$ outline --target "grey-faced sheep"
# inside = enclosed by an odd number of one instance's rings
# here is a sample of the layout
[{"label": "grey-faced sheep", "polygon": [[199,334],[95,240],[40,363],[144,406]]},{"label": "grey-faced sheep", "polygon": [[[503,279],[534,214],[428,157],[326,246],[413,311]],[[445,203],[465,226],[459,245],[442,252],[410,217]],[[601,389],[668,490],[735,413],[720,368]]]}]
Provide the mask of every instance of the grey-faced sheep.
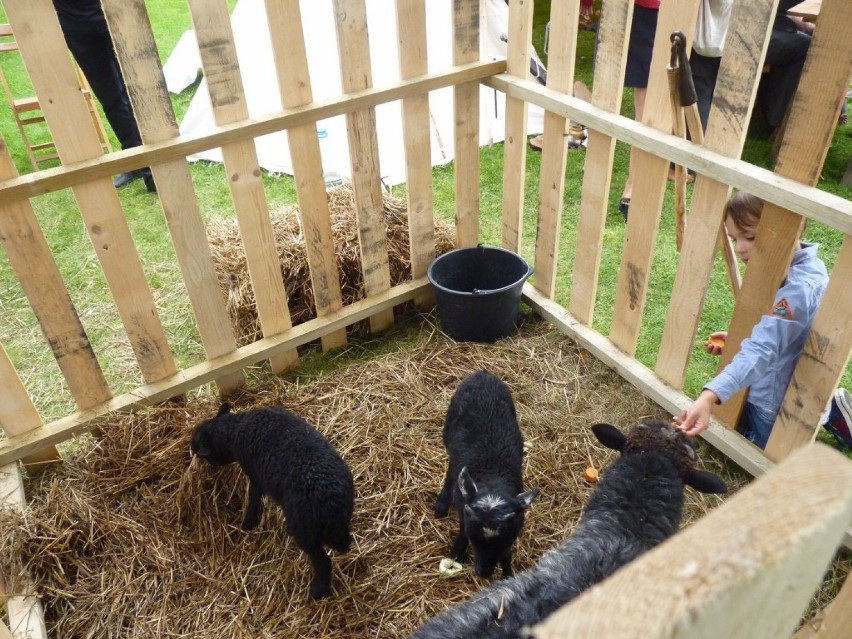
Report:
[{"label": "grey-faced sheep", "polygon": [[473,548],[475,574],[489,579],[499,561],[504,577],[512,575],[512,545],[523,527],[525,510],[539,494],[538,488],[524,493],[522,474],[523,442],[510,389],[505,383],[488,371],[480,370],[461,381],[450,402],[443,429],[443,441],[449,456],[449,463],[443,487],[434,506],[436,517],[446,516],[451,502],[455,505],[459,516],[459,532],[454,541],[452,551],[455,559],[460,562],[466,561],[468,542]]},{"label": "grey-faced sheep", "polygon": [[513,577],[493,584],[477,593],[465,602],[438,615],[424,624],[412,635],[413,639],[447,639],[455,637],[469,639],[526,637],[526,628],[542,620],[585,590],[675,533],[680,525],[686,484],[706,494],[726,492],[725,482],[711,473],[694,469],[696,454],[692,440],[666,422],[651,420],[635,425],[626,437],[615,426],[597,423],[591,430],[603,444],[622,453],[602,475],[589,499],[573,534],[541,557],[537,564]]},{"label": "grey-faced sheep", "polygon": [[280,504],[285,514],[287,528],[297,544],[310,558],[314,574],[309,596],[316,600],[329,594],[332,566],[324,545],[341,552],[347,551],[351,544],[350,522],[353,511],[354,489],[352,474],[346,463],[324,436],[303,419],[281,407],[271,407],[232,414],[229,403],[223,403],[216,417],[199,424],[192,434],[190,451],[217,467],[237,461],[249,480],[249,496],[242,527],[249,531],[259,522],[262,511],[262,495],[267,494]]}]

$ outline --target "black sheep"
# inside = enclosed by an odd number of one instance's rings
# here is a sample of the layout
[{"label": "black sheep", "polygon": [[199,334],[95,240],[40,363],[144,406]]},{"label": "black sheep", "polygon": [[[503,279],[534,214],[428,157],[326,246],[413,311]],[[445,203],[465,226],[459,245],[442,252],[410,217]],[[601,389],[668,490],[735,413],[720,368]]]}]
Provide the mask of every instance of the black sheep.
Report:
[{"label": "black sheep", "polygon": [[192,434],[190,452],[217,466],[238,462],[249,480],[249,497],[242,528],[249,531],[259,522],[262,510],[262,496],[267,493],[280,504],[285,514],[287,528],[297,544],[310,558],[314,575],[309,595],[314,599],[325,597],[330,592],[331,562],[323,546],[329,546],[339,552],[346,552],[352,544],[349,527],[353,511],[354,489],[352,474],[344,460],[322,434],[300,417],[280,407],[271,407],[237,413],[230,412],[231,405],[223,402],[216,417],[199,424]]},{"label": "black sheep", "polygon": [[463,603],[442,613],[425,623],[412,635],[412,639],[482,639],[527,637],[526,628],[541,621],[582,592],[675,533],[680,525],[686,484],[701,492],[720,493],[727,491],[724,482],[711,473],[694,469],[696,455],[693,440],[666,422],[651,420],[636,425],[626,437],[614,426],[599,423],[592,427],[594,433],[603,444],[623,453],[603,474],[589,499],[573,534],[541,557],[536,565],[510,579],[505,579],[482,590]]},{"label": "black sheep", "polygon": [[523,458],[523,442],[510,389],[504,382],[488,371],[480,370],[461,381],[450,402],[443,429],[443,440],[450,460],[442,489],[434,506],[436,517],[446,516],[452,500],[458,512],[460,525],[452,550],[455,560],[465,562],[469,541],[473,548],[475,574],[490,578],[499,560],[504,577],[512,575],[512,545],[523,527],[525,510],[539,494],[539,489],[523,492],[522,464]]}]

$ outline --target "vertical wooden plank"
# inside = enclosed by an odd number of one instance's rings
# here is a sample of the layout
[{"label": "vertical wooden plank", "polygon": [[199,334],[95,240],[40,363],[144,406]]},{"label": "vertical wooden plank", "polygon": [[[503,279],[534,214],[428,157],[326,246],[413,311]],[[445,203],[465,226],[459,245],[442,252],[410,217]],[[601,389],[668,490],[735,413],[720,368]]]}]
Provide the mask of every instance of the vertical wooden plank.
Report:
[{"label": "vertical wooden plank", "polygon": [[715,639],[775,639],[791,636],[838,546],[852,515],[852,463],[841,454],[821,444],[799,451],[729,499],[719,507],[582,595],[533,629],[534,638],[609,639]]},{"label": "vertical wooden plank", "polygon": [[[598,282],[616,139],[590,129],[588,135],[578,225],[573,282],[569,311],[582,323],[592,326]],[[601,14],[599,33],[600,42],[596,53],[594,81],[591,104],[615,113],[619,112],[622,100],[627,48],[634,5],[633,0],[610,0]]]},{"label": "vertical wooden plank", "polygon": [[793,635],[792,639],[843,639],[848,637],[849,630],[852,626],[852,579],[847,575],[841,590],[828,606],[818,613],[814,618],[807,622]]},{"label": "vertical wooden plank", "polygon": [[[479,232],[479,134],[480,94],[479,83],[474,82],[454,86],[455,153],[454,158],[454,180],[457,247],[475,246],[478,242]],[[453,61],[456,66],[480,59],[480,32],[481,0],[453,0]]]},{"label": "vertical wooden plank", "polygon": [[[4,575],[0,575],[0,595],[4,599],[9,619],[9,626],[13,632],[10,636],[16,639],[47,639],[47,635],[42,604],[34,594],[38,589],[32,582],[24,583],[25,594],[7,592]],[[15,509],[21,511],[25,510],[27,506],[21,477],[17,463],[12,463],[0,468],[0,507]]]},{"label": "vertical wooden plank", "polygon": [[[682,387],[696,335],[699,320],[715,260],[716,240],[723,225],[725,204],[730,194],[730,186],[699,174],[695,181],[690,210],[671,298],[674,302],[669,305],[655,372],[665,381],[677,389]],[[775,14],[775,4],[759,0],[743,0],[734,4],[725,46],[726,54],[722,58],[707,127],[704,146],[731,157],[738,157],[744,145],[754,97],[763,64],[768,33]]]},{"label": "vertical wooden plank", "polygon": [[[647,292],[670,161],[640,150],[635,155],[634,184],[616,293],[610,337],[614,344],[630,355],[635,353]],[[682,30],[690,42],[697,18],[698,0],[682,0],[675,3],[662,3],[660,8],[643,119],[643,123],[662,131],[671,132],[671,111],[666,73],[671,51],[670,33],[675,30]]]},{"label": "vertical wooden plank", "polygon": [[[34,429],[42,428],[44,424],[4,348],[0,343],[0,386],[3,390],[3,400],[0,404],[0,428],[9,438]],[[25,464],[39,465],[59,459],[59,454],[55,446],[50,445],[33,455],[27,457],[23,460]]]},{"label": "vertical wooden plank", "polygon": [[[88,408],[108,400],[112,395],[92,348],[31,205],[27,199],[0,207],[0,240],[50,347],[78,407]],[[4,142],[0,148],[0,180],[16,177],[17,173],[6,146]]]},{"label": "vertical wooden plank", "polygon": [[[432,181],[430,124],[428,94],[424,94],[402,99],[402,120],[406,161],[406,194],[408,206],[409,241],[412,278],[425,277],[429,265],[435,256],[435,242]],[[396,5],[401,79],[408,79],[428,73],[425,0],[397,0]],[[435,297],[430,293],[423,298],[417,299],[418,304],[428,305]]]},{"label": "vertical wooden plank", "polygon": [[[186,160],[177,160],[151,167],[188,295],[190,299],[202,343],[208,358],[216,357],[235,350],[236,343],[218,282],[203,221],[201,217]],[[120,34],[113,39],[142,139],[145,144],[162,142],[178,138],[179,131],[160,65],[155,42],[143,0],[122,1],[104,0],[103,9],[112,34]],[[244,375],[240,372],[216,381],[221,394],[227,394],[244,384]]]},{"label": "vertical wooden plank", "polygon": [[[559,253],[560,226],[562,214],[567,153],[567,141],[564,134],[566,126],[565,118],[550,112],[545,112],[539,191],[539,210],[535,254],[535,271],[533,286],[549,298],[553,298],[556,286],[557,257]],[[579,10],[579,0],[568,0],[551,4],[551,31],[561,36],[552,39],[548,59],[548,70],[547,87],[565,93],[572,93]]]},{"label": "vertical wooden plank", "polygon": [[[100,263],[145,381],[152,382],[174,374],[177,370],[116,191],[109,178],[102,178],[72,188]],[[4,6],[18,40],[20,50],[63,164],[89,159],[103,155],[95,128],[79,86],[52,3],[47,0],[14,0],[5,2]]]},{"label": "vertical wooden plank", "polygon": [[[348,141],[349,145],[354,201],[358,223],[359,245],[365,293],[368,297],[387,290],[391,287],[387,245],[387,224],[385,219],[380,170],[375,107],[346,114]],[[364,0],[333,0],[342,86],[344,92],[349,93],[373,87],[368,34],[366,6]],[[370,318],[371,331],[375,332],[387,329],[394,321],[393,309],[387,309]]]},{"label": "vertical wooden plank", "polygon": [[[319,143],[315,123],[288,129],[288,140],[293,163],[295,184],[300,208],[300,219],[306,244],[306,251],[317,313],[320,317],[342,309],[342,300],[330,220],[330,213],[323,175]],[[276,68],[277,80],[283,107],[290,108],[308,104],[313,101],[305,48],[299,0],[265,0],[265,4]],[[325,350],[345,345],[347,340],[345,328],[322,337],[322,345]]]},{"label": "vertical wooden plank", "polygon": [[[521,238],[523,222],[527,148],[526,131],[528,110],[526,101],[506,95],[505,108],[505,125],[503,179],[502,246],[517,253],[521,252]],[[530,46],[532,30],[533,4],[532,0],[519,0],[509,3],[509,17],[507,41],[507,73],[525,79],[529,76],[530,56]]]},{"label": "vertical wooden plank", "polygon": [[[222,146],[222,154],[232,199],[243,242],[248,270],[262,332],[266,338],[292,328],[287,297],[281,277],[281,269],[255,146],[253,139],[245,139]],[[247,119],[249,114],[239,70],[227,6],[224,1],[190,0],[189,4],[212,106],[215,123],[220,126]],[[294,366],[299,359],[295,350],[269,361],[273,373],[280,373]]]},{"label": "vertical wooden plank", "polygon": [[841,377],[852,353],[852,250],[852,237],[846,236],[836,260],[830,281],[814,320],[802,354],[789,385],[775,426],[766,448],[766,456],[775,461],[781,459],[793,449],[808,444],[814,439],[821,415]]}]

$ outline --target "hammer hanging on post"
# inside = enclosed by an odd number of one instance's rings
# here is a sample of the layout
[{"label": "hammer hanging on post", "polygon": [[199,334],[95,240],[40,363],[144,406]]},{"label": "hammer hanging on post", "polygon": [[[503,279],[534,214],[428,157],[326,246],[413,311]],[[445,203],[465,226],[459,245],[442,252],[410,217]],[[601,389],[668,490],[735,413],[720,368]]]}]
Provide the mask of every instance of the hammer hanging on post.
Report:
[{"label": "hammer hanging on post", "polygon": [[[683,138],[687,130],[693,143],[703,145],[704,141],[703,129],[698,108],[696,94],[686,49],[686,35],[681,31],[677,30],[671,33],[670,39],[672,43],[670,62],[667,71],[673,115],[673,134]],[[685,220],[686,167],[675,165],[675,215],[677,248],[679,252],[682,244]],[[723,226],[720,230],[718,242],[725,261],[732,290],[735,295],[740,291],[740,273],[731,241]]]}]

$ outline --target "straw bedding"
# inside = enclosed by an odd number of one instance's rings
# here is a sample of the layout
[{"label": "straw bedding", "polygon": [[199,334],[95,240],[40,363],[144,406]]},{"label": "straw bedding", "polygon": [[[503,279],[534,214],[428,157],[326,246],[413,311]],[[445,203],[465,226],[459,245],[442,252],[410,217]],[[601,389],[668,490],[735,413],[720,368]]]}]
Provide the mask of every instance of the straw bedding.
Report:
[{"label": "straw bedding", "polygon": [[[595,421],[609,421],[624,428],[644,416],[662,416],[662,411],[584,350],[537,318],[528,318],[518,336],[492,345],[452,342],[436,328],[431,314],[393,330],[397,349],[387,354],[387,340],[353,346],[358,356],[325,357],[322,374],[295,373],[261,382],[234,399],[235,411],[279,403],[306,418],[327,436],[351,466],[356,487],[352,550],[333,557],[333,596],[321,602],[309,602],[307,594],[311,573],[308,561],[285,534],[281,509],[268,502],[261,524],[248,534],[240,530],[247,483],[235,465],[217,470],[187,456],[191,429],[218,409],[217,399],[192,398],[121,418],[104,427],[102,439],[82,439],[63,464],[27,482],[31,506],[24,516],[5,511],[0,518],[0,568],[8,575],[15,555],[24,557],[46,605],[50,637],[371,637],[404,638],[428,617],[471,594],[486,582],[473,576],[470,565],[453,577],[440,576],[437,568],[457,529],[456,515],[437,521],[430,510],[447,466],[440,433],[448,402],[459,381],[483,366],[504,379],[512,389],[526,443],[525,484],[543,491],[532,507],[516,550],[516,570],[527,566],[572,531],[591,488],[582,478],[588,464],[601,468],[616,454],[595,443],[588,428]],[[719,498],[688,491],[687,522],[719,504]],[[733,486],[741,483],[703,448],[705,467],[722,474]]]},{"label": "straw bedding", "polygon": [[[220,285],[227,295],[227,308],[240,347],[262,338],[262,333],[248,271],[244,247],[237,223],[234,219],[215,219],[207,226],[210,246]],[[298,216],[298,205],[287,205],[270,215],[292,322],[294,325],[316,317],[316,311],[304,241]],[[360,257],[353,187],[347,182],[328,191],[331,225],[343,304],[348,305],[365,296]],[[406,200],[383,193],[383,206],[386,228],[388,263],[391,285],[396,285],[411,279],[411,271]],[[440,255],[454,248],[454,228],[447,221],[435,218],[435,255]],[[365,335],[369,327],[366,321],[350,326],[350,334]],[[410,311],[410,305],[403,305],[398,311]]]}]

